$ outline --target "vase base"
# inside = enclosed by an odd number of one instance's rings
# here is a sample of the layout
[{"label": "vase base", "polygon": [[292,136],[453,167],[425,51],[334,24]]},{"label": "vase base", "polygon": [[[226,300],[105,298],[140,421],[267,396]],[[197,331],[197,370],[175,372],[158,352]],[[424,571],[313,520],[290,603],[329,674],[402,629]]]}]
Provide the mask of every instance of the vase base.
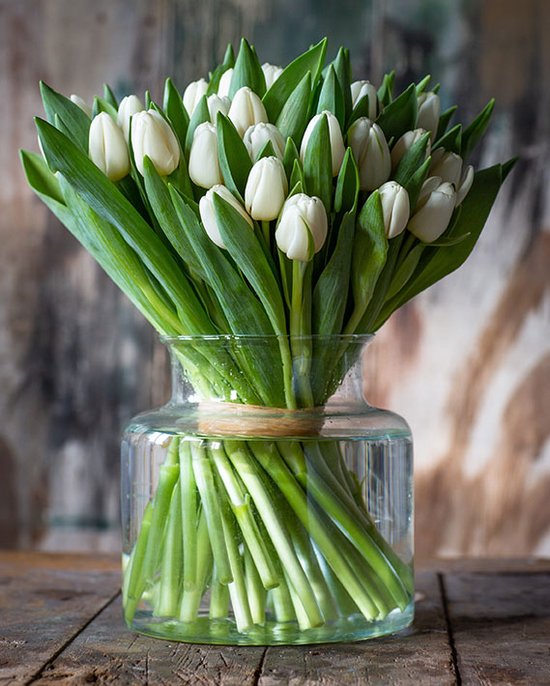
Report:
[{"label": "vase base", "polygon": [[128,628],[135,632],[159,639],[188,643],[222,645],[238,645],[261,646],[336,643],[362,641],[397,633],[410,626],[414,617],[414,602],[411,602],[403,611],[395,610],[382,620],[376,621],[368,621],[360,614],[328,623],[321,627],[301,631],[296,622],[267,622],[265,626],[257,626],[246,632],[239,632],[233,619],[212,620],[207,616],[198,618],[195,622],[186,623],[170,618],[155,617],[149,612],[137,612],[132,622],[128,624]]}]

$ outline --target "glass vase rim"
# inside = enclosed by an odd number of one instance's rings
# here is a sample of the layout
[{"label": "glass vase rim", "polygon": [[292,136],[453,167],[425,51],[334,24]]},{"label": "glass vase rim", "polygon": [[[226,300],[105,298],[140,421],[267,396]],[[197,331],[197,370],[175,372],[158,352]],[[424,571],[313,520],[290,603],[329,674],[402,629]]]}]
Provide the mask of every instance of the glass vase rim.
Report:
[{"label": "glass vase rim", "polygon": [[326,342],[367,343],[372,342],[375,337],[375,333],[331,334],[291,335],[292,334],[243,334],[222,333],[218,334],[159,335],[159,339],[161,343],[168,346],[180,343],[217,342],[246,342],[277,341],[281,339],[298,341],[302,340],[311,341]]}]

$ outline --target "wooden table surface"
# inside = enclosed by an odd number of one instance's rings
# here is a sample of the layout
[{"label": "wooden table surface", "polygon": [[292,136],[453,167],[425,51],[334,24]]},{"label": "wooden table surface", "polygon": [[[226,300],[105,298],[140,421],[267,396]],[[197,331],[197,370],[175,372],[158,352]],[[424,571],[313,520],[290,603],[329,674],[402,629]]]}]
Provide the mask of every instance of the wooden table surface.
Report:
[{"label": "wooden table surface", "polygon": [[97,556],[12,552],[0,552],[0,685],[29,684],[169,684],[261,686],[317,684],[343,686],[350,684],[526,684],[550,684],[550,560],[522,560],[438,562],[417,572],[418,606],[414,627],[401,635],[352,644],[282,647],[233,647],[194,645],[155,640],[133,634],[126,629],[121,618],[118,562],[111,556]]}]

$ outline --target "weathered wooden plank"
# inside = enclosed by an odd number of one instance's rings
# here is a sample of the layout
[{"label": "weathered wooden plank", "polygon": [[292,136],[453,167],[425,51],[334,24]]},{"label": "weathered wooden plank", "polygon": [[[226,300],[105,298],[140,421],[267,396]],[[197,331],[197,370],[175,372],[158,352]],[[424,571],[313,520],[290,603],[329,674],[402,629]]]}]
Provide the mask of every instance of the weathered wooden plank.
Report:
[{"label": "weathered wooden plank", "polygon": [[550,683],[550,571],[528,573],[506,572],[490,573],[451,573],[444,576],[444,585],[454,645],[457,653],[458,671],[464,684],[531,686]]},{"label": "weathered wooden plank", "polygon": [[398,636],[352,644],[338,644],[318,646],[272,647],[267,650],[258,686],[272,686],[290,683],[294,686],[309,686],[316,683],[325,686],[346,686],[369,684],[391,685],[418,684],[440,686],[455,683],[450,649],[437,576],[431,572],[421,572],[417,577],[418,600],[416,618],[413,629]]},{"label": "weathered wooden plank", "polygon": [[115,683],[121,686],[167,686],[173,684],[222,684],[226,686],[247,686],[255,683],[255,677],[265,648],[197,645],[171,642],[134,635],[123,624],[120,598],[105,609],[43,673],[40,678],[33,683],[37,686],[45,686],[62,683]]},{"label": "weathered wooden plank", "polygon": [[22,684],[39,672],[50,659],[81,631],[88,621],[108,603],[118,591],[119,581],[119,568],[113,564],[113,557],[89,557],[70,555],[49,555],[29,553],[3,553],[0,557],[0,684],[4,686]]}]

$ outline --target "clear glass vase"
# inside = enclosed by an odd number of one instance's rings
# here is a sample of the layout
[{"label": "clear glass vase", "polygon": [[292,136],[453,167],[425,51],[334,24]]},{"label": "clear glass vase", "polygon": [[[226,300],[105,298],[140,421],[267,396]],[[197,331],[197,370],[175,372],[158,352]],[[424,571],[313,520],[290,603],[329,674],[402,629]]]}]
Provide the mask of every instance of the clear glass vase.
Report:
[{"label": "clear glass vase", "polygon": [[405,421],[396,414],[368,406],[363,395],[363,363],[368,336],[337,336],[290,339],[282,337],[212,336],[165,339],[172,359],[173,395],[165,407],[136,416],[125,430],[122,445],[123,590],[125,622],[132,630],[160,638],[199,643],[255,645],[298,644],[363,640],[407,628],[413,618],[413,537],[412,437]]}]

